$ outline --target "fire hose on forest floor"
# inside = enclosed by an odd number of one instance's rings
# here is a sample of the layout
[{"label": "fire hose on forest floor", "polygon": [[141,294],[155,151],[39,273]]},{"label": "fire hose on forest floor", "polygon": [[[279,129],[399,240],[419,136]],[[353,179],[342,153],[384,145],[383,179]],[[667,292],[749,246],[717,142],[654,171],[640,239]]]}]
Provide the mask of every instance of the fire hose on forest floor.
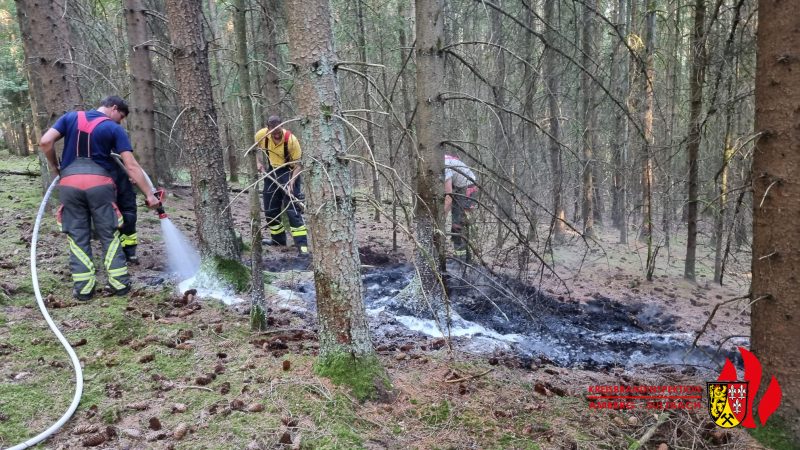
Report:
[{"label": "fire hose on forest floor", "polygon": [[[75,391],[72,402],[66,412],[51,426],[39,434],[23,442],[8,448],[5,450],[20,450],[32,447],[46,439],[55,433],[69,420],[76,410],[81,400],[83,389],[83,374],[80,362],[74,350],[55,324],[48,312],[41,294],[38,278],[36,254],[40,227],[48,201],[61,177],[56,176],[48,188],[38,210],[32,234],[30,263],[32,283],[35,297],[41,313],[48,325],[68,354],[75,373]],[[164,189],[155,189],[145,172],[145,177],[153,192],[160,202],[156,211],[160,219],[168,219],[162,204],[165,194]]]}]

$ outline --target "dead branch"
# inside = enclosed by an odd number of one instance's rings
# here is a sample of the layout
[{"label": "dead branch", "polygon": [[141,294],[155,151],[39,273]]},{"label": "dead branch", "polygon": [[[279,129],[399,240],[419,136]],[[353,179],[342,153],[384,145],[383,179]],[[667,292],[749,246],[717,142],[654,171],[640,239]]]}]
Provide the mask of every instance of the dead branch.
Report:
[{"label": "dead branch", "polygon": [[749,295],[746,295],[726,300],[717,304],[713,309],[711,313],[692,343],[692,347],[696,347],[699,340],[706,330],[708,326],[714,318],[716,313],[721,306],[740,300],[749,298]]},{"label": "dead branch", "polygon": [[486,375],[494,370],[494,368],[490,368],[484,372],[477,374],[464,377],[452,380],[443,380],[444,382],[449,384],[454,383],[458,383],[474,379],[485,376]]},{"label": "dead branch", "polygon": [[22,171],[4,170],[0,170],[0,174],[5,175],[17,175],[24,176],[37,177],[41,176],[41,174],[36,172]]}]

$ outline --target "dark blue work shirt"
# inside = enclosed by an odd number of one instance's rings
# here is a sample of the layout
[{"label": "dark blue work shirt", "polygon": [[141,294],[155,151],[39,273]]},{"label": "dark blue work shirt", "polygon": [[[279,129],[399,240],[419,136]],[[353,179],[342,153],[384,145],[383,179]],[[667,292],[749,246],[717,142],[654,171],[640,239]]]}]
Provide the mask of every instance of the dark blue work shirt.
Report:
[{"label": "dark blue work shirt", "polygon": [[[91,159],[112,174],[116,172],[118,166],[111,158],[110,153],[120,154],[126,151],[133,151],[126,131],[120,125],[111,120],[106,120],[96,126],[91,134]],[[63,170],[77,158],[76,145],[78,137],[78,123],[77,112],[71,111],[60,117],[52,127],[58,131],[64,138],[64,145],[60,167]],[[86,111],[86,117],[89,121],[106,115],[96,110]],[[86,157],[87,148],[80,148],[80,155]]]}]

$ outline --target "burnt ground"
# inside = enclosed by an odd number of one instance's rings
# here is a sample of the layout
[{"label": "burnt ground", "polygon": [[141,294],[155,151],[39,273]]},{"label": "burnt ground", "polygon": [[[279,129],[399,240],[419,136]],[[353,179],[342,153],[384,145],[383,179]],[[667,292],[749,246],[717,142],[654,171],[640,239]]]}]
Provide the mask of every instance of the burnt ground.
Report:
[{"label": "burnt ground", "polygon": [[[608,237],[603,253],[590,253],[573,240],[558,250],[556,276],[518,277],[502,252],[489,253],[491,277],[458,271],[449,282],[457,315],[452,329],[473,327],[474,334],[453,337],[451,351],[446,339],[422,333],[433,329],[428,324],[409,321],[401,305],[391,305],[391,296],[410,279],[409,244],[400,236],[400,251],[391,251],[391,227],[387,222],[373,223],[366,207],[359,211],[358,232],[374,345],[397,390],[393,403],[354,402],[344,390],[313,374],[312,363],[317,350],[312,279],[305,261],[279,249],[269,249],[264,261],[271,274],[270,332],[249,334],[246,304],[231,309],[209,299],[187,299],[175,292],[165,272],[158,220],[140,212],[141,265],[131,269],[138,283],[131,298],[101,297],[85,305],[70,300],[62,240],[51,224],[43,229],[38,262],[50,310],[85,365],[86,392],[78,412],[63,430],[48,441],[47,448],[76,448],[92,443],[100,448],[624,448],[656,425],[652,411],[590,411],[586,386],[597,384],[703,384],[716,368],[713,362],[680,359],[716,304],[740,294],[744,283],[727,288],[681,282],[674,253],[652,283],[643,280],[635,262],[641,250],[634,245],[619,247]],[[0,304],[0,447],[11,445],[52,423],[69,403],[71,368],[32,304],[26,270],[29,235],[36,204],[35,179],[3,179],[0,188],[3,229],[0,233],[0,265],[4,274]],[[721,431],[710,426],[705,412],[673,411],[644,448],[759,448],[742,430]],[[737,335],[745,335],[750,316],[738,303],[721,309],[700,342],[704,349],[730,351]],[[194,227],[188,190],[176,189],[166,206],[175,224],[190,236]],[[237,229],[246,230],[246,197],[240,196],[233,209]],[[20,199],[26,189],[35,193]]]}]

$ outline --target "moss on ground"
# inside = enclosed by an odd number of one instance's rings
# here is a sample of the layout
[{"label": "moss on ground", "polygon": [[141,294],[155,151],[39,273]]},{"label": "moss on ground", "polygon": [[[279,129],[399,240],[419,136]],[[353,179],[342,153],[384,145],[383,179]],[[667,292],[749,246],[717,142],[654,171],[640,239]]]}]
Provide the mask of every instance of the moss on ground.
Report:
[{"label": "moss on ground", "polygon": [[759,427],[748,431],[752,436],[762,444],[774,450],[800,450],[800,442],[794,439],[784,419],[780,417],[771,417],[764,427]]},{"label": "moss on ground", "polygon": [[239,261],[229,260],[218,257],[214,257],[204,261],[200,271],[213,276],[214,275],[234,289],[238,293],[246,291],[250,283],[250,272],[248,268]]},{"label": "moss on ground", "polygon": [[314,370],[317,375],[330,379],[334,384],[348,386],[351,390],[353,395],[361,401],[378,398],[382,391],[390,391],[392,387],[388,376],[379,359],[373,355],[362,357],[355,357],[348,353],[334,353],[319,358],[314,366]]}]

